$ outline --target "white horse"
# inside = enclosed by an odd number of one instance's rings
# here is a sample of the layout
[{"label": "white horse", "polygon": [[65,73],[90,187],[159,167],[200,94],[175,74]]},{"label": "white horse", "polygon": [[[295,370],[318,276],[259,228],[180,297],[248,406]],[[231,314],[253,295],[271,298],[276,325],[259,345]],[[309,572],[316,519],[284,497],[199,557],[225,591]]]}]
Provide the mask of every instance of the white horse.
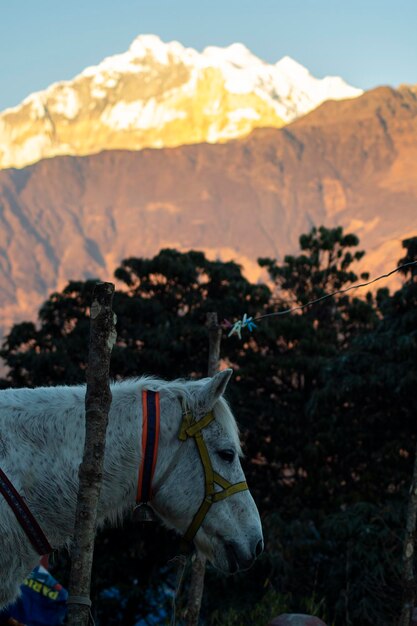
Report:
[{"label": "white horse", "polygon": [[[144,388],[159,392],[161,417],[159,452],[153,483],[152,509],[166,526],[184,534],[205,496],[204,474],[197,447],[191,439],[181,442],[178,435],[182,419],[182,407],[186,405],[197,421],[213,411],[214,419],[202,432],[214,472],[233,484],[245,481],[239,458],[241,452],[237,424],[223,395],[232,371],[227,369],[211,378],[198,381],[165,381],[145,377],[116,383],[111,386],[113,395],[107,431],[103,479],[98,511],[98,525],[109,519],[114,524],[134,508],[141,451],[142,410],[141,393]],[[85,431],[85,386],[65,387],[61,386],[30,389],[11,389],[0,391],[0,467],[24,499],[54,549],[69,545],[73,534],[78,484],[78,470],[83,451]],[[263,549],[262,529],[257,508],[247,489],[213,503],[197,532],[194,541],[196,548],[218,568],[228,573],[249,567]],[[5,499],[0,493],[0,608],[14,601],[19,593],[19,585],[38,562],[39,557]]]}]

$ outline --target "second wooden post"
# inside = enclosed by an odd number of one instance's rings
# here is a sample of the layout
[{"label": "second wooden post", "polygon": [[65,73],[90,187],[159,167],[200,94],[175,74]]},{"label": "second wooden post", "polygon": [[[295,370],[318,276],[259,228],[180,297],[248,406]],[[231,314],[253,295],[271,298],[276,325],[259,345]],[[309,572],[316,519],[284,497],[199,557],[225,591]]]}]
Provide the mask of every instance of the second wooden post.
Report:
[{"label": "second wooden post", "polygon": [[[206,562],[205,558],[196,554],[192,564],[190,585],[187,605],[185,614],[186,626],[197,626],[199,618],[204,587],[204,583]],[[211,312],[207,314],[207,323],[209,339],[208,374],[210,377],[214,376],[219,369],[220,355],[220,350],[222,330],[218,323],[218,317],[216,312]]]}]

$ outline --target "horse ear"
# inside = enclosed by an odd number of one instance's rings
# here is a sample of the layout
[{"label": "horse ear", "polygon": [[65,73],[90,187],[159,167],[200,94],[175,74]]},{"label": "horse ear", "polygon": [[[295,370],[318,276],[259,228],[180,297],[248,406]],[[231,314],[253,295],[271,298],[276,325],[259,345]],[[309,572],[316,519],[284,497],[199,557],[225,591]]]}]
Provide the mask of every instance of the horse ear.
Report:
[{"label": "horse ear", "polygon": [[228,368],[214,375],[204,386],[203,392],[204,396],[204,404],[207,408],[207,410],[211,410],[219,398],[224,394],[225,390],[233,372],[233,369]]}]

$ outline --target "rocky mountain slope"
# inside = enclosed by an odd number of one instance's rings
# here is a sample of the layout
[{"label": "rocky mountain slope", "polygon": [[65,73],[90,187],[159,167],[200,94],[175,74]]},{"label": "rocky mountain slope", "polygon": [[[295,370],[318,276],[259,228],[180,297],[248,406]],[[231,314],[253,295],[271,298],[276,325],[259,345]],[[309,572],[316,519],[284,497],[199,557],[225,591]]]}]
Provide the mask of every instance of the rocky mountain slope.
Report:
[{"label": "rocky mountain slope", "polygon": [[215,145],[204,144],[157,150],[147,149],[139,152],[111,151],[85,157],[55,157],[20,170],[0,171],[0,317],[3,328],[22,318],[34,318],[36,308],[52,290],[62,287],[67,280],[94,276],[109,279],[120,260],[127,257],[152,255],[162,247],[203,249],[212,257],[233,258],[244,264],[249,275],[256,277],[256,257],[268,255],[279,258],[298,249],[298,236],[314,225],[342,225],[360,236],[362,246],[368,252],[362,265],[374,274],[394,267],[401,254],[400,239],[417,234],[417,88],[378,88],[353,100],[326,103],[302,119],[280,130],[264,129],[254,131],[249,137]]},{"label": "rocky mountain slope", "polygon": [[348,85],[339,77],[314,78],[304,67],[286,56],[274,65],[262,61],[241,44],[234,44],[226,48],[209,47],[200,53],[177,42],[163,43],[157,36],[143,35],[135,39],[127,52],[104,59],[99,65],[87,68],[72,80],[53,84],[46,90],[30,95],[19,106],[5,110],[0,116],[0,168],[21,167],[47,157],[59,155],[83,155],[97,153],[105,149],[141,149],[145,147],[168,147],[205,142],[215,143],[242,136],[259,127],[280,127],[318,106],[323,100],[356,97],[362,92]]}]

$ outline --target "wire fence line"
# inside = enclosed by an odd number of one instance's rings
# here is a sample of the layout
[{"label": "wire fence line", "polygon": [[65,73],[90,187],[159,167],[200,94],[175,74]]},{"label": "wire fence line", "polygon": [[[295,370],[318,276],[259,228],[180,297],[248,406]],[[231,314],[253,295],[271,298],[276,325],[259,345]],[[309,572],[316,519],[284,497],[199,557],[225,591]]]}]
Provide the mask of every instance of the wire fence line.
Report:
[{"label": "wire fence line", "polygon": [[282,311],[270,313],[254,317],[253,320],[258,321],[265,318],[285,315],[300,310],[324,300],[333,297],[338,294],[345,293],[351,290],[361,288],[372,284],[384,278],[387,278],[400,270],[410,266],[417,265],[417,261],[413,261],[401,265],[389,272],[371,280],[366,282],[356,284],[333,292],[320,297],[298,306],[286,309]]}]

